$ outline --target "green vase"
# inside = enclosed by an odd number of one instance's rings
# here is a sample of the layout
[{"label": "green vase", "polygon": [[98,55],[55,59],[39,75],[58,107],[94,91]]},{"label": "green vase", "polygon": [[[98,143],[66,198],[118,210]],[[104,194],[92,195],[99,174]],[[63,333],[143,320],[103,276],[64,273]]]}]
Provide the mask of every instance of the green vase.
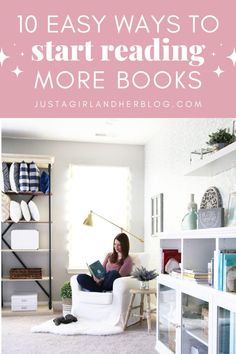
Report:
[{"label": "green vase", "polygon": [[196,213],[195,209],[192,209],[183,217],[182,222],[182,229],[185,230],[190,230],[197,229],[197,211]]}]

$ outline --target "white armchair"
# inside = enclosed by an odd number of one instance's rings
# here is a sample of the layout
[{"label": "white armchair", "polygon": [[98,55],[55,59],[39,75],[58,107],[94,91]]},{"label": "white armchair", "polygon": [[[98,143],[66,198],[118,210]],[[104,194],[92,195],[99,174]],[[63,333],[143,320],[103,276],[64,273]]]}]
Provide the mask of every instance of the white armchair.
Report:
[{"label": "white armchair", "polygon": [[[101,293],[94,292],[82,291],[77,281],[77,275],[73,275],[70,280],[72,289],[72,314],[77,317],[86,319],[87,320],[104,321],[104,319],[111,324],[116,325],[118,324],[123,327],[126,313],[128,308],[130,297],[129,290],[132,288],[139,288],[139,281],[131,277],[122,277],[115,280],[113,286],[113,291]],[[146,266],[147,262],[147,253],[135,253],[130,255],[133,260],[134,267]]]}]

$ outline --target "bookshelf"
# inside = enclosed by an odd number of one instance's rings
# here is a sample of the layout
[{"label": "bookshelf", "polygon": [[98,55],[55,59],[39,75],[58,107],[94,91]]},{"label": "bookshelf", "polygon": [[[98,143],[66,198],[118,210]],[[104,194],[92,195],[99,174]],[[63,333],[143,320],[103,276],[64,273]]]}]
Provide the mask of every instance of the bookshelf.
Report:
[{"label": "bookshelf", "polygon": [[[230,323],[235,323],[236,319],[236,293],[225,292],[217,289],[206,284],[200,284],[184,278],[183,269],[200,269],[207,272],[207,264],[214,255],[215,250],[220,250],[230,248],[236,249],[236,227],[223,227],[215,229],[181,231],[174,233],[162,233],[160,236],[160,250],[168,248],[178,248],[182,256],[182,267],[180,277],[176,278],[167,274],[161,274],[158,278],[158,287],[157,296],[159,309],[157,319],[157,341],[156,348],[158,352],[170,354],[174,352],[178,354],[187,352],[191,353],[192,347],[199,349],[199,353],[213,354],[220,353],[216,347],[220,345],[218,333],[222,333],[224,326],[219,324],[223,321],[219,315],[220,309],[227,310],[232,319]],[[207,306],[209,315],[207,329],[207,335],[203,333],[206,332],[201,313],[201,307]],[[187,328],[183,321],[187,319],[190,324]],[[173,346],[172,337],[174,338],[175,348]],[[191,304],[188,309],[187,303]],[[196,319],[199,322],[195,325]],[[191,298],[191,300],[186,300],[186,298]],[[217,277],[216,271],[214,276]]]},{"label": "bookshelf", "polygon": [[[30,220],[31,221],[20,220],[17,224],[11,220],[7,220],[2,223],[2,245],[1,249],[2,271],[2,312],[3,316],[17,313],[11,311],[9,305],[12,295],[19,292],[32,292],[41,294],[46,298],[47,306],[43,306],[43,312],[47,309],[49,314],[52,309],[52,269],[51,265],[52,251],[52,236],[51,227],[52,223],[51,216],[51,192],[47,193],[39,192],[21,192],[17,193],[10,190],[5,193],[13,200],[19,202],[24,199],[27,203],[33,199],[37,199],[37,203],[39,207],[42,220],[38,221]],[[11,231],[16,229],[21,230],[33,229],[40,231],[40,249],[11,249]],[[42,155],[37,155],[5,154],[2,155],[2,160],[10,165],[13,162],[19,162],[24,161],[27,163],[34,161],[40,170],[47,170],[49,177],[49,184],[51,189],[51,168],[54,161],[54,157]],[[9,274],[9,269],[13,267],[28,268],[36,266],[43,269],[43,278],[23,279],[10,279]],[[19,314],[27,314],[31,311],[24,313],[20,310]],[[39,307],[39,313],[41,313],[41,307]]]},{"label": "bookshelf", "polygon": [[[159,234],[160,250],[160,258],[163,249],[178,249],[181,254],[181,261],[182,265],[180,274],[176,277],[166,274],[160,274],[157,280],[157,300],[158,304],[157,319],[157,326],[156,349],[160,354],[183,354],[187,353],[204,354],[236,353],[236,293],[218,290],[218,270],[214,263],[214,286],[198,283],[184,277],[184,269],[191,269],[198,271],[207,272],[208,264],[218,251],[236,249],[236,227],[222,227],[218,228],[165,232]],[[185,176],[213,176],[236,166],[236,142],[223,149],[197,162],[186,172]],[[158,269],[162,269],[161,260]]]}]

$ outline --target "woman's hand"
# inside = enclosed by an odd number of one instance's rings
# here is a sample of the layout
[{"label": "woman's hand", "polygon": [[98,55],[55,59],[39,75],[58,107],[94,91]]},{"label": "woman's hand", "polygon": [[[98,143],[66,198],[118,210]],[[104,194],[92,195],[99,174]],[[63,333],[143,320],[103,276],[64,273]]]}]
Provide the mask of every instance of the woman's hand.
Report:
[{"label": "woman's hand", "polygon": [[96,278],[94,275],[93,277],[94,281],[99,285],[104,279],[105,278]]}]

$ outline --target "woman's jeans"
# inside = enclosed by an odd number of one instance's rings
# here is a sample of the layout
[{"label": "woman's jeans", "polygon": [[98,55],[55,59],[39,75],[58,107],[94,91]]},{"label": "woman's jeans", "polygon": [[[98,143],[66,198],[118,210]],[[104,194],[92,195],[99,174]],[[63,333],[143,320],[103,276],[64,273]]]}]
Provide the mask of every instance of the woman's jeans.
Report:
[{"label": "woman's jeans", "polygon": [[88,290],[92,292],[97,292],[112,291],[113,287],[113,283],[115,279],[119,278],[120,276],[119,272],[115,270],[113,270],[106,273],[103,281],[99,284],[98,284],[94,281],[93,277],[87,274],[80,274],[77,276],[77,280],[80,286],[84,289]]}]

